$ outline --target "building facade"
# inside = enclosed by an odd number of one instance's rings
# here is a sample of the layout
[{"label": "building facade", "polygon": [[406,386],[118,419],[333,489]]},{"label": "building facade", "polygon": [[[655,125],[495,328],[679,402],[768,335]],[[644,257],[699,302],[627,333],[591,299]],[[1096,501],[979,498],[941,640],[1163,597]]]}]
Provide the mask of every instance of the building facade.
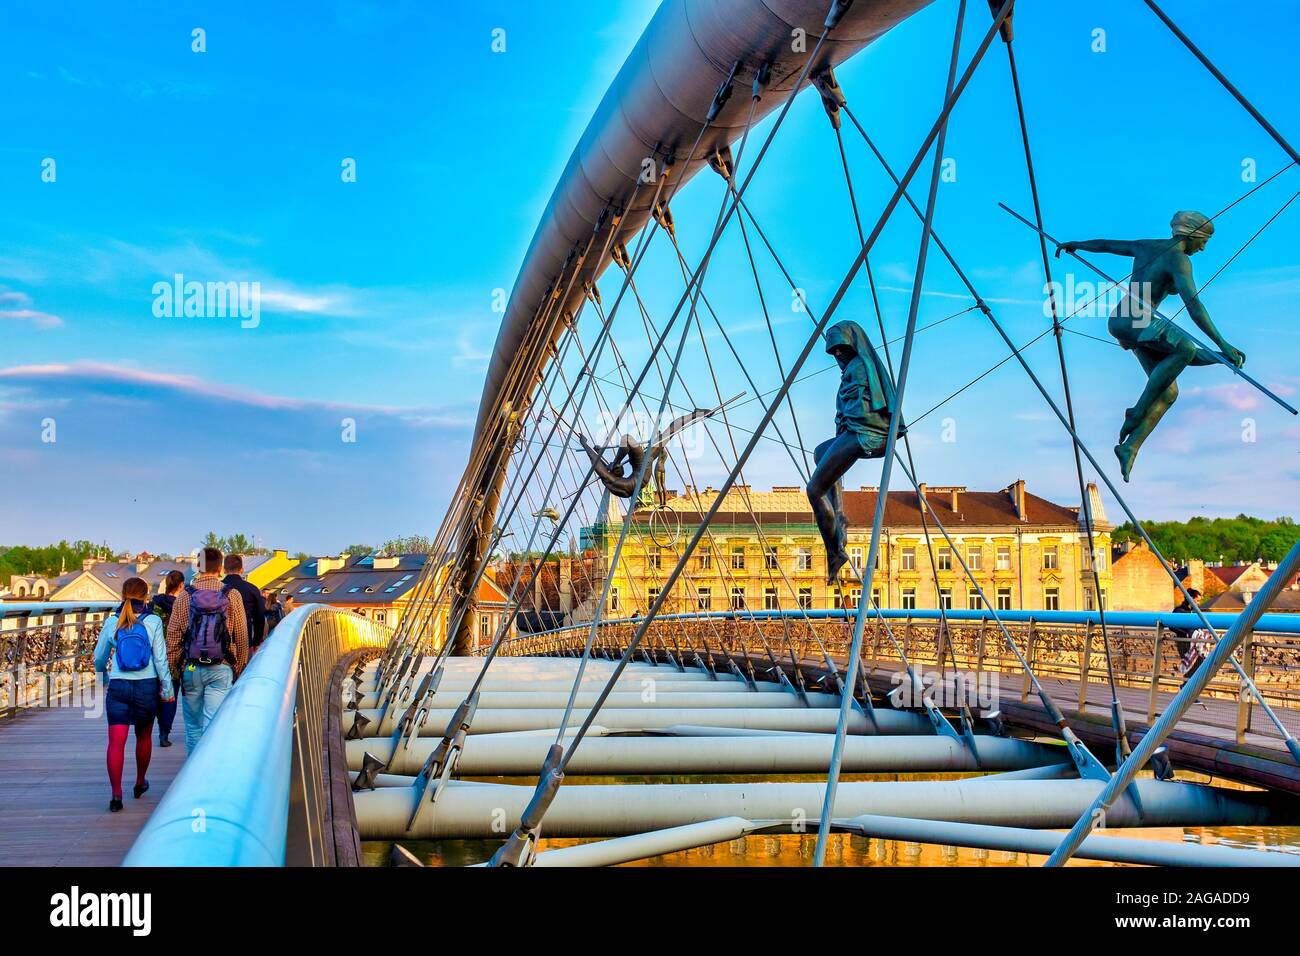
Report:
[{"label": "building facade", "polygon": [[[969,491],[964,487],[923,487],[923,492],[889,492],[872,597],[883,609],[981,609],[981,596],[970,575],[994,607],[1009,610],[1075,610],[1109,606],[1112,584],[1110,527],[1095,486],[1089,486],[1095,531],[1092,555],[1076,508],[1059,505],[1028,492],[1022,479],[999,491]],[[846,567],[835,586],[826,585],[827,558],[803,488],[781,487],[762,492],[738,485],[729,493],[665,603],[663,611],[829,609],[855,605],[861,593],[858,577]],[[670,496],[665,510],[638,508],[615,573],[605,614],[616,618],[644,612],[659,594],[688,539],[717,494],[713,489],[689,490]],[[863,488],[843,494],[851,565],[861,569],[866,562],[878,490]],[[609,566],[623,516],[611,512],[604,533],[590,536]],[[1094,593],[1092,561],[1096,560],[1101,594]],[[923,508],[929,528],[933,557],[926,541]],[[937,526],[941,523],[953,540],[951,547]]]}]

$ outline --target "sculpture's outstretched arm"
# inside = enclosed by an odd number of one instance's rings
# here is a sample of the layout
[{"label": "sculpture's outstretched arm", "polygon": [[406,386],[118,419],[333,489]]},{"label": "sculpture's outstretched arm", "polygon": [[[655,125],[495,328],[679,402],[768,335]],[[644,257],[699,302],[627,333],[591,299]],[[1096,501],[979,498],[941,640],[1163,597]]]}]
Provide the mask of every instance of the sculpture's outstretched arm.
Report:
[{"label": "sculpture's outstretched arm", "polygon": [[1110,254],[1132,257],[1136,255],[1137,244],[1133,241],[1105,239],[1096,239],[1081,241],[1067,241],[1058,244],[1056,255],[1059,257],[1061,252],[1071,253],[1077,251]]}]

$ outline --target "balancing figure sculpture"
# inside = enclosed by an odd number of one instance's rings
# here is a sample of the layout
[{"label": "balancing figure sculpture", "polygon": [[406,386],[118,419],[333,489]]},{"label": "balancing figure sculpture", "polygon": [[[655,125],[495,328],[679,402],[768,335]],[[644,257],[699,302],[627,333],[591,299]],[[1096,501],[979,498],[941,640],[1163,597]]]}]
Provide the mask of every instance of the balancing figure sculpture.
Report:
[{"label": "balancing figure sculpture", "polygon": [[[636,491],[637,480],[647,455],[645,446],[627,435],[623,435],[611,461],[605,462],[602,456],[607,447],[594,448],[583,434],[578,434],[582,449],[587,453],[596,476],[611,493],[621,498],[630,499]],[[649,468],[652,476],[650,480],[656,505],[662,508],[666,503],[666,448],[664,442],[651,446]]]},{"label": "balancing figure sculpture", "polygon": [[1189,257],[1204,249],[1214,230],[1212,221],[1197,211],[1179,211],[1171,221],[1172,239],[1122,240],[1103,239],[1060,243],[1056,253],[1082,251],[1129,256],[1134,259],[1128,291],[1112,313],[1108,325],[1109,332],[1125,350],[1132,350],[1149,379],[1136,404],[1128,410],[1114,451],[1120,463],[1123,478],[1127,483],[1139,449],[1178,396],[1177,377],[1189,365],[1200,366],[1218,364],[1220,360],[1169,319],[1155,313],[1163,300],[1176,291],[1190,316],[1219,348],[1224,360],[1241,369],[1246,355],[1226,341],[1216,328],[1198,295]]},{"label": "balancing figure sculpture", "polygon": [[[828,557],[828,584],[834,584],[840,570],[847,561],[847,520],[843,511],[842,478],[857,460],[884,457],[890,422],[896,408],[896,395],[892,380],[862,328],[854,321],[842,321],[828,328],[824,334],[826,351],[836,359],[842,374],[836,400],[836,436],[818,445],[814,452],[815,468],[808,481],[807,493]],[[898,432],[900,438],[905,431],[900,421]]]}]

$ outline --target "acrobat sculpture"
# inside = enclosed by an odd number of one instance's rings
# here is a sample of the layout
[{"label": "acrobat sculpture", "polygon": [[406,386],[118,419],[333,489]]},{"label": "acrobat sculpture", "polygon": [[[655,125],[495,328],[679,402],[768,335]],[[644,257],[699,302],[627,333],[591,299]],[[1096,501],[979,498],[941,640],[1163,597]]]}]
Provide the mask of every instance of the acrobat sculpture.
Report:
[{"label": "acrobat sculpture", "polygon": [[[818,445],[813,453],[816,465],[807,485],[807,494],[828,555],[828,584],[834,583],[842,566],[847,562],[847,520],[843,512],[843,493],[841,479],[856,461],[884,456],[890,421],[896,406],[896,396],[891,378],[861,327],[851,320],[832,325],[825,333],[826,351],[837,360],[842,373],[836,401],[836,436]],[[905,432],[900,421],[899,436]]]},{"label": "acrobat sculpture", "polygon": [[648,449],[629,435],[623,435],[612,459],[607,463],[602,456],[608,447],[593,447],[583,434],[577,436],[590,461],[594,474],[614,496],[630,499],[636,491],[637,479],[644,465],[646,476],[642,482],[642,495],[648,487],[653,489],[655,508],[666,508],[666,468],[668,443],[691,425],[709,418],[746,393],[742,392],[712,409],[697,408],[673,420],[660,434],[657,441]]},{"label": "acrobat sculpture", "polygon": [[1214,230],[1211,220],[1197,211],[1178,212],[1171,221],[1172,239],[1062,241],[1056,253],[1081,251],[1130,256],[1134,260],[1128,292],[1109,318],[1108,330],[1124,349],[1132,350],[1149,379],[1136,404],[1128,410],[1114,451],[1120,463],[1123,478],[1127,482],[1140,447],[1179,395],[1176,379],[1188,365],[1217,365],[1219,360],[1166,317],[1155,314],[1161,302],[1175,291],[1180,296],[1189,315],[1219,348],[1224,359],[1240,369],[1245,362],[1245,354],[1228,343],[1218,331],[1198,296],[1189,257],[1204,249]]}]

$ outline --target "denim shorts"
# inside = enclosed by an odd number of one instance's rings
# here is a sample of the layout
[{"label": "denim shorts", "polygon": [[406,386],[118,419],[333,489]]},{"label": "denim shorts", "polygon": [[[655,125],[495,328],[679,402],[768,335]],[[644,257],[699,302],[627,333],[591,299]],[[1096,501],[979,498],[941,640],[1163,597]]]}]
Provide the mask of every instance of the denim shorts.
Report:
[{"label": "denim shorts", "polygon": [[153,720],[158,713],[160,686],[158,677],[132,680],[119,678],[110,680],[106,694],[106,710],[107,720],[110,725],[131,725],[138,726]]}]

